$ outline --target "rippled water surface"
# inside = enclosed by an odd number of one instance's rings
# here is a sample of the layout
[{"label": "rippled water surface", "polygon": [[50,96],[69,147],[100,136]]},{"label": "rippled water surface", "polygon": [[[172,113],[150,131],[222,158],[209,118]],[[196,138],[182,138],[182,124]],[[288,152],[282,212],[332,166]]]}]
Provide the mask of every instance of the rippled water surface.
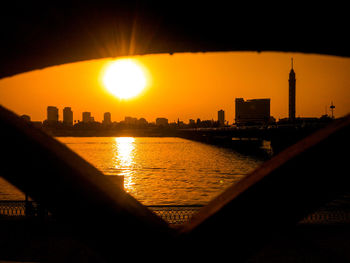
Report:
[{"label": "rippled water surface", "polygon": [[[257,167],[262,161],[255,158],[240,154],[231,150],[179,138],[161,138],[149,137],[145,138],[119,137],[62,137],[57,139],[65,144],[70,148],[110,177],[124,175],[124,189],[145,205],[186,204],[205,204],[229,186]],[[8,193],[9,189],[5,191],[0,180],[0,198],[7,199],[15,198],[13,192]]]}]

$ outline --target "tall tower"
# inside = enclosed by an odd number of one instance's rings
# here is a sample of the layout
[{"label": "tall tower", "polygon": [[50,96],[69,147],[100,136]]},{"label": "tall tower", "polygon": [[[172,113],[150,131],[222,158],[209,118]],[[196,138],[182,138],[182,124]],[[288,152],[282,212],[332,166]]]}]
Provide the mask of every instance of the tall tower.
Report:
[{"label": "tall tower", "polygon": [[58,115],[58,108],[54,106],[48,106],[47,109],[47,121],[50,123],[57,123],[58,121],[59,116]]},{"label": "tall tower", "polygon": [[296,109],[295,105],[296,95],[296,82],[295,73],[293,67],[293,57],[291,60],[291,70],[289,74],[289,120],[295,120],[295,115]]},{"label": "tall tower", "polygon": [[91,112],[83,112],[82,115],[82,121],[83,123],[87,123],[91,122]]},{"label": "tall tower", "polygon": [[63,123],[67,125],[72,126],[73,124],[73,113],[71,109],[71,107],[65,107],[63,110]]},{"label": "tall tower", "polygon": [[104,115],[103,124],[107,125],[111,124],[111,113],[109,112],[105,112]]},{"label": "tall tower", "polygon": [[335,106],[333,104],[333,100],[331,103],[330,109],[331,109],[332,116],[331,116],[333,120],[334,118],[334,110]]},{"label": "tall tower", "polygon": [[218,111],[218,121],[220,126],[224,126],[225,124],[225,113],[222,109]]}]

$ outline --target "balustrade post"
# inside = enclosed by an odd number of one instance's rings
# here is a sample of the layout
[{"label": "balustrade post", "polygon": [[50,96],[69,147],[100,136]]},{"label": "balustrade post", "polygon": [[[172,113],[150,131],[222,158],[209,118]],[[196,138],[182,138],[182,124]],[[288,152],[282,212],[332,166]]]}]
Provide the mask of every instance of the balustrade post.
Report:
[{"label": "balustrade post", "polygon": [[27,216],[28,216],[29,212],[28,209],[29,211],[28,195],[26,191],[25,196],[25,208],[24,215]]}]

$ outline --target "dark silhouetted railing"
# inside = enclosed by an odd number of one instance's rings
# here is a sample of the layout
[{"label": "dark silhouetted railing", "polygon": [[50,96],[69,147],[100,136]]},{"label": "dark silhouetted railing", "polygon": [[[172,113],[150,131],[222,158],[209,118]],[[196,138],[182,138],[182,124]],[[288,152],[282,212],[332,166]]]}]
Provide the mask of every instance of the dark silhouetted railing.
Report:
[{"label": "dark silhouetted railing", "polygon": [[[147,207],[157,215],[166,221],[170,224],[183,224],[189,221],[194,214],[198,212],[202,205],[156,205],[152,206]],[[48,215],[47,211],[43,208],[42,208],[38,202],[32,201],[6,200],[2,200],[4,201],[0,201],[0,217],[3,216],[7,217],[9,216],[13,217],[20,216],[38,216],[43,214]]]},{"label": "dark silhouetted railing", "polygon": [[33,201],[8,200],[1,200],[0,203],[0,217],[9,216],[13,217],[18,216],[45,216],[49,215],[48,211],[37,202]]},{"label": "dark silhouetted railing", "polygon": [[[202,205],[151,205],[153,206],[146,206],[157,215],[167,222],[172,225],[180,225],[189,222],[193,215],[194,215],[201,209]],[[350,224],[350,207],[327,207],[321,209],[316,212],[309,215],[298,223],[302,224]],[[32,201],[5,200],[0,202],[0,217],[34,216],[50,215],[38,202]]]},{"label": "dark silhouetted railing", "polygon": [[26,202],[24,201],[14,201],[7,200],[3,201],[0,201],[0,216],[22,216],[26,215]]},{"label": "dark silhouetted railing", "polygon": [[148,206],[148,208],[164,220],[168,222],[170,224],[183,224],[187,222],[191,219],[193,215],[199,211],[202,206],[200,205],[158,205],[156,206]]}]

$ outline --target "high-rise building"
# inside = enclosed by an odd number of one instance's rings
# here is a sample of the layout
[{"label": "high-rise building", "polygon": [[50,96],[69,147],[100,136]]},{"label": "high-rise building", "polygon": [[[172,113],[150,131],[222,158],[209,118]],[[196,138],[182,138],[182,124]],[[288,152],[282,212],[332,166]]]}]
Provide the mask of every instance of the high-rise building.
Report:
[{"label": "high-rise building", "polygon": [[293,120],[295,119],[296,109],[296,80],[295,73],[293,67],[293,57],[291,60],[291,70],[289,74],[289,120]]},{"label": "high-rise building", "polygon": [[156,121],[156,125],[159,126],[167,126],[169,125],[168,120],[167,118],[157,118]]},{"label": "high-rise building", "polygon": [[218,121],[220,125],[220,126],[224,126],[225,124],[225,113],[222,109],[218,111]]},{"label": "high-rise building", "polygon": [[128,116],[126,116],[124,120],[125,124],[130,125],[136,125],[137,123],[137,118]]},{"label": "high-rise building", "polygon": [[65,107],[63,110],[63,123],[66,125],[72,126],[73,124],[73,113],[71,109],[71,107]]},{"label": "high-rise building", "polygon": [[103,124],[107,125],[111,124],[111,113],[109,112],[108,112],[104,113],[104,115]]},{"label": "high-rise building", "polygon": [[91,112],[83,112],[82,115],[82,121],[83,123],[87,123],[91,122]]},{"label": "high-rise building", "polygon": [[262,124],[267,123],[270,119],[270,99],[253,99],[244,101],[244,98],[236,98],[235,103],[235,121],[237,125],[258,124]]},{"label": "high-rise building", "polygon": [[54,123],[58,122],[59,115],[58,114],[58,108],[53,106],[48,106],[47,109],[47,121],[50,123]]}]

